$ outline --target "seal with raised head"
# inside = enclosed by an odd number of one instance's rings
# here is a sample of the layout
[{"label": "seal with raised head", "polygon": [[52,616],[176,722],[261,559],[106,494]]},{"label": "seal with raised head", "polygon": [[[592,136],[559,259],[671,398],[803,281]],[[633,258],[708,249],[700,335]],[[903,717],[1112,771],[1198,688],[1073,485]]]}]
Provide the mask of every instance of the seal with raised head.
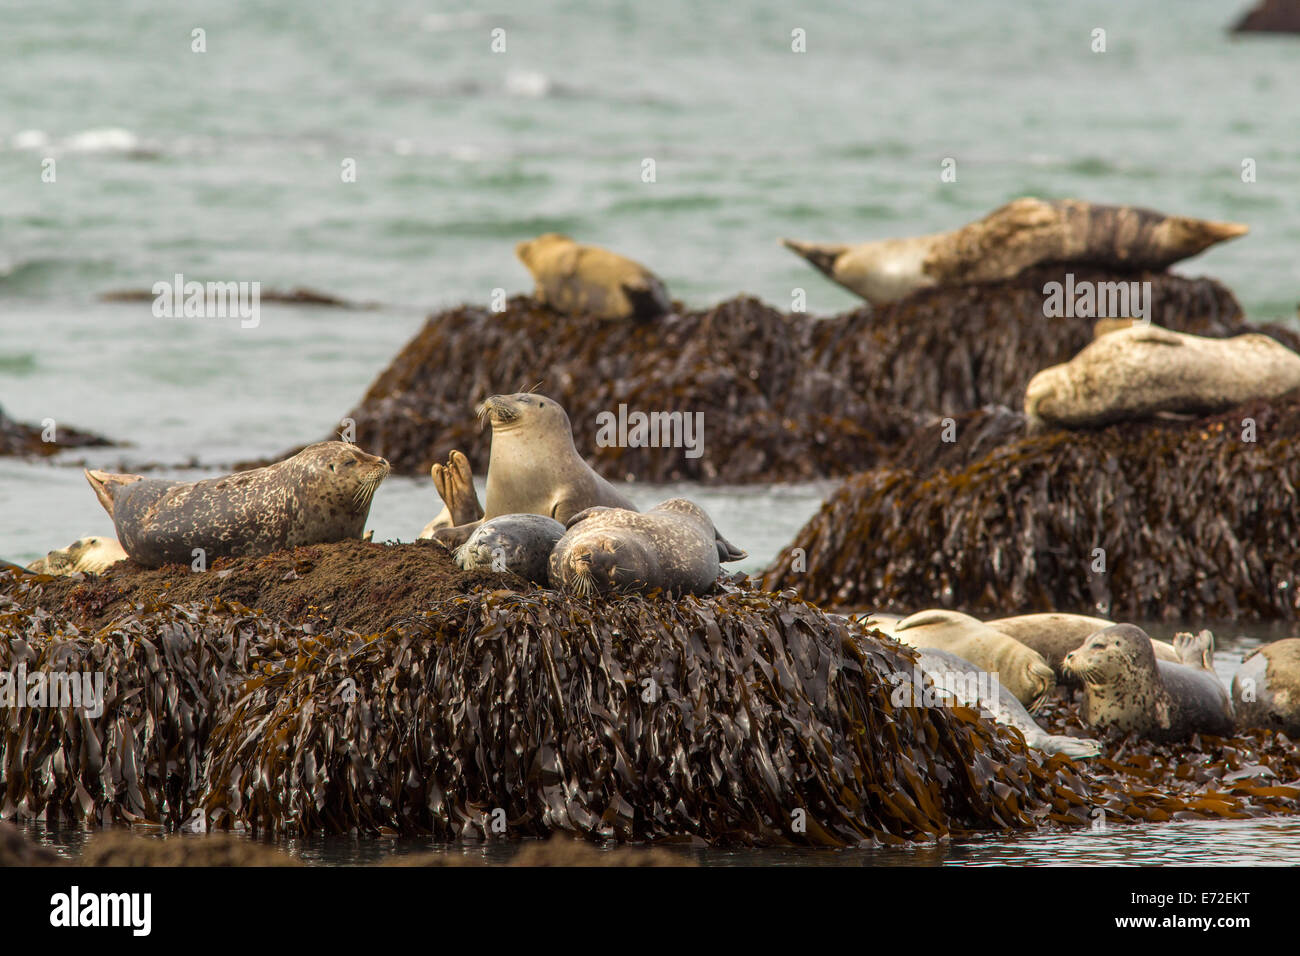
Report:
[{"label": "seal with raised head", "polygon": [[[1063,674],[1062,663],[1065,655],[1077,648],[1092,634],[1115,623],[1104,619],[1075,614],[1050,612],[1014,616],[986,621],[987,625],[1012,637],[1041,654],[1056,674],[1058,681],[1073,685],[1077,683],[1071,675]],[[1180,659],[1172,644],[1151,638],[1154,653],[1158,659],[1178,662]]]},{"label": "seal with raised head", "polygon": [[1031,710],[1035,709],[1049,697],[1055,686],[1055,674],[1042,655],[1009,636],[964,613],[940,609],[930,609],[908,616],[894,626],[893,635],[900,642],[919,649],[930,648],[950,652],[970,662],[980,669],[997,675],[1000,682],[1023,704]]},{"label": "seal with raised head", "polygon": [[875,305],[896,301],[920,289],[1007,280],[1034,266],[1051,263],[1128,271],[1161,270],[1214,244],[1246,234],[1248,226],[1173,216],[1137,207],[1096,204],[1078,200],[1046,201],[1026,196],[998,208],[984,218],[949,232],[855,244],[821,244],[782,240],[786,246],[809,261],[829,278]]},{"label": "seal with raised head", "polygon": [[[1235,726],[1232,706],[1225,688],[1213,672],[1202,667],[1156,659],[1147,633],[1132,624],[1116,624],[1100,630],[1064,658],[1063,667],[1078,676],[1084,686],[1082,716],[1091,726],[1135,734],[1157,742],[1181,742],[1198,733],[1231,737]],[[1209,631],[1196,636],[1181,634],[1174,639],[1182,660],[1201,661],[1207,658],[1206,643]]]},{"label": "seal with raised head", "polygon": [[952,697],[957,704],[979,708],[998,723],[1018,729],[1030,747],[1049,754],[1061,753],[1073,759],[1092,757],[1100,753],[1100,743],[1092,739],[1049,734],[1035,722],[1022,704],[999,680],[995,682],[989,674],[958,655],[932,648],[918,650],[919,663],[924,674],[929,677],[936,687]]},{"label": "seal with raised head", "polygon": [[205,559],[256,555],[294,547],[362,537],[373,495],[389,471],[388,462],[341,441],[313,443],[295,456],[269,466],[195,482],[179,482],[91,470],[85,473],[102,506],[113,519],[118,539],[132,560],[146,567],[192,562],[195,549],[201,549]]},{"label": "seal with raised head", "polygon": [[1223,411],[1252,399],[1272,399],[1300,386],[1300,356],[1269,336],[1254,333],[1219,339],[1171,331],[1154,325],[1139,325],[1106,334],[1086,345],[1071,361],[1039,371],[1028,384],[1023,405],[1031,431],[1047,427],[1094,428],[1118,422],[1148,419],[1160,414],[1204,415]]},{"label": "seal with raised head", "polygon": [[483,521],[465,543],[455,550],[454,559],[463,570],[484,570],[513,573],[542,586],[548,583],[549,557],[555,546],[565,533],[564,525],[552,518],[533,514],[508,514]]},{"label": "seal with raised head", "polygon": [[453,549],[465,542],[480,521],[510,514],[536,514],[551,517],[564,524],[581,511],[598,505],[636,511],[635,505],[596,472],[580,456],[574,444],[571,423],[563,407],[549,397],[534,393],[489,396],[478,408],[478,414],[492,425],[492,437],[486,488],[486,507],[479,506],[468,464],[459,452],[453,452],[448,466],[434,465],[434,478],[452,523],[450,527],[437,527],[438,518],[421,535],[431,537]]},{"label": "seal with raised head", "polygon": [[597,507],[585,510],[569,519],[567,530],[550,555],[549,576],[552,587],[587,597],[614,592],[638,592],[659,589],[674,595],[707,593],[714,589],[722,562],[742,560],[748,554],[730,544],[719,534],[704,509],[686,499],[674,497],[643,513],[619,508]]},{"label": "seal with raised head", "polygon": [[76,573],[101,573],[113,564],[125,559],[129,556],[116,539],[98,536],[89,536],[78,539],[66,548],[49,551],[45,557],[32,562],[30,568],[33,572],[57,575],[70,575]]},{"label": "seal with raised head", "polygon": [[1281,731],[1294,737],[1300,734],[1300,639],[1288,638],[1260,647],[1243,662],[1232,680],[1232,698],[1238,725],[1241,729],[1261,728]]},{"label": "seal with raised head", "polygon": [[535,299],[560,313],[611,320],[633,319],[646,322],[672,312],[671,300],[661,280],[639,263],[598,247],[580,244],[565,235],[548,233],[516,245],[516,254],[533,276],[536,284]]}]

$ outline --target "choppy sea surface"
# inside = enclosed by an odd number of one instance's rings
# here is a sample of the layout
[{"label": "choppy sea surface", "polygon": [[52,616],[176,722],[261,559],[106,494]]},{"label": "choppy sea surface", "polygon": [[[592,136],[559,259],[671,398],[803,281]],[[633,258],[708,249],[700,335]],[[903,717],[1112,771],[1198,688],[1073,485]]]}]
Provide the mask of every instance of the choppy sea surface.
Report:
[{"label": "choppy sea surface", "polygon": [[[489,10],[416,0],[286,0],[280,3],[123,0],[105,8],[67,0],[4,0],[0,42],[0,404],[13,419],[84,427],[129,444],[35,463],[0,458],[0,556],[23,563],[86,534],[113,532],[76,466],[164,466],[160,474],[193,479],[327,435],[432,310],[531,286],[513,243],[551,229],[615,248],[651,265],[686,303],[700,307],[745,292],[789,309],[794,289],[806,289],[810,311],[829,315],[858,303],[777,245],[779,236],[848,241],[954,228],[1017,195],[1072,196],[1249,223],[1251,234],[1176,267],[1228,283],[1252,319],[1293,321],[1300,292],[1300,39],[1230,36],[1224,28],[1248,4],[1213,0],[1161,4],[1092,0],[1066,4],[829,2],[702,5],[688,1],[500,3]],[[1266,822],[1132,828],[865,854],[703,853],[707,863],[1095,861],[1300,862],[1294,823]],[[684,491],[701,502],[760,569],[816,509],[830,485],[742,488],[629,487],[639,505]],[[178,274],[200,281],[259,281],[264,291],[308,286],[377,308],[349,311],[264,304],[255,329],[232,319],[155,318],[148,302],[104,303],[103,292],[149,288]],[[411,539],[441,506],[428,480],[389,478],[377,493],[370,519],[378,540]],[[301,844],[302,858],[334,863],[395,851],[391,842]],[[1219,626],[1222,675],[1269,632]],[[940,182],[943,160],[956,160],[957,182]],[[791,51],[793,30],[803,30],[807,52]]]}]

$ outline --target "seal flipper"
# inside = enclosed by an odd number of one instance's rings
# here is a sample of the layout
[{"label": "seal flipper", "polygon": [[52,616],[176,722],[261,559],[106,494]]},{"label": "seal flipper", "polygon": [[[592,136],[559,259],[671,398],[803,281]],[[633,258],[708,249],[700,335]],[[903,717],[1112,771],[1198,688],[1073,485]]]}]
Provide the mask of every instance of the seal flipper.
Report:
[{"label": "seal flipper", "polygon": [[2,559],[0,559],[0,571],[15,571],[28,574],[37,573],[24,566]]},{"label": "seal flipper", "polygon": [[595,514],[606,511],[625,510],[614,508],[607,506],[593,506],[582,510],[574,514],[564,523],[566,530],[572,527],[581,521]]},{"label": "seal flipper", "polygon": [[1173,640],[1174,647],[1181,663],[1191,667],[1212,671],[1215,642],[1211,631],[1204,629],[1194,636],[1186,632],[1176,634]]},{"label": "seal flipper", "polygon": [[110,517],[114,517],[114,497],[119,489],[132,483],[142,480],[142,476],[131,474],[120,474],[97,470],[85,470],[84,473],[102,506]]},{"label": "seal flipper", "polygon": [[715,539],[720,563],[732,562],[742,560],[748,557],[748,552],[738,548],[730,543],[715,529]]},{"label": "seal flipper", "polygon": [[643,285],[631,285],[624,283],[620,287],[632,308],[632,318],[638,322],[646,322],[660,318],[673,312],[671,302],[663,286],[656,280]]},{"label": "seal flipper", "polygon": [[840,255],[846,250],[847,246],[840,244],[818,244],[801,242],[789,239],[781,239],[782,245],[804,258],[823,274],[833,278],[835,264]]}]

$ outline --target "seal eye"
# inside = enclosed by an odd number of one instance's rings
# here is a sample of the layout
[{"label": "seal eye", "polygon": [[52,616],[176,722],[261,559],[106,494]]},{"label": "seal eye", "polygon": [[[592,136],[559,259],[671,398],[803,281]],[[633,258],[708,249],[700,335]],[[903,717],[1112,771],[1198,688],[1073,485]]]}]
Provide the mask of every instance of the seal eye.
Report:
[{"label": "seal eye", "polygon": [[329,470],[332,472],[336,472],[336,466],[333,462],[329,466]]}]

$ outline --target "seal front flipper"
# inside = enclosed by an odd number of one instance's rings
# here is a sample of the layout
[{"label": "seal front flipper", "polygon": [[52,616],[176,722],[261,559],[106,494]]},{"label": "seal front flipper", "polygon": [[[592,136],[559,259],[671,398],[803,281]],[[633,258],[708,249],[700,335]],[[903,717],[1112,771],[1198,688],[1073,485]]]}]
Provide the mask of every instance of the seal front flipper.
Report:
[{"label": "seal front flipper", "polygon": [[[572,527],[581,521],[598,513],[626,509],[619,509],[606,506],[593,506],[582,510],[572,515],[564,524],[566,530]],[[564,503],[562,502],[556,506],[554,517],[559,515],[564,510]]]},{"label": "seal front flipper", "polygon": [[120,474],[97,470],[85,470],[84,473],[101,504],[110,517],[114,517],[114,498],[118,490],[126,485],[143,480],[143,476],[131,474]]},{"label": "seal front flipper", "polygon": [[715,530],[715,538],[718,554],[718,558],[720,563],[739,561],[748,558],[748,552],[738,548],[727,541],[721,534]]},{"label": "seal front flipper", "polygon": [[1204,629],[1194,636],[1188,632],[1180,632],[1174,636],[1173,645],[1180,662],[1191,667],[1212,671],[1215,642],[1211,631]]}]

